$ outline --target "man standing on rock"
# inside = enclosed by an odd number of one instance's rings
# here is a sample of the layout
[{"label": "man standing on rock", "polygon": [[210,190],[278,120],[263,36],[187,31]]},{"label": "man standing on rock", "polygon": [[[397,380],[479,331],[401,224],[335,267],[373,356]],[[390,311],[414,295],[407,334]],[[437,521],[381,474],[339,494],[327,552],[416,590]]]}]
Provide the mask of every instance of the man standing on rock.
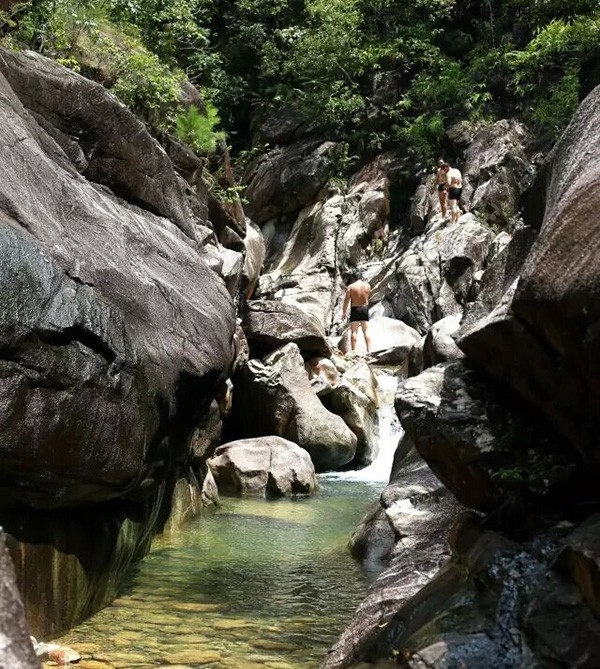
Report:
[{"label": "man standing on rock", "polygon": [[438,161],[437,175],[436,173],[438,194],[443,220],[446,216],[447,204],[447,175],[449,168],[449,166],[443,158],[439,158]]},{"label": "man standing on rock", "polygon": [[369,299],[371,291],[370,284],[362,279],[357,270],[351,270],[348,275],[348,279],[349,283],[343,304],[343,311],[342,316],[345,321],[348,307],[350,303],[351,351],[356,351],[358,327],[361,326],[366,343],[367,353],[371,350],[371,343],[368,326],[369,326]]},{"label": "man standing on rock", "polygon": [[457,168],[453,168],[448,165],[447,175],[448,183],[448,198],[450,206],[451,218],[451,223],[457,223],[461,212],[459,205],[459,201],[462,193],[462,174]]}]

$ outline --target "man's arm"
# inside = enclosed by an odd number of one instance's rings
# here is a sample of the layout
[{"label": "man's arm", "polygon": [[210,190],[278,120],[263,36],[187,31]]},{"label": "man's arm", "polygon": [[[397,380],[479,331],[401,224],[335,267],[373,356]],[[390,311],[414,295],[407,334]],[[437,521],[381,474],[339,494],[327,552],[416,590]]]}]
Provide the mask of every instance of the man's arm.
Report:
[{"label": "man's arm", "polygon": [[346,319],[347,309],[350,302],[350,293],[349,289],[347,289],[343,304],[342,314],[342,318],[345,320]]}]

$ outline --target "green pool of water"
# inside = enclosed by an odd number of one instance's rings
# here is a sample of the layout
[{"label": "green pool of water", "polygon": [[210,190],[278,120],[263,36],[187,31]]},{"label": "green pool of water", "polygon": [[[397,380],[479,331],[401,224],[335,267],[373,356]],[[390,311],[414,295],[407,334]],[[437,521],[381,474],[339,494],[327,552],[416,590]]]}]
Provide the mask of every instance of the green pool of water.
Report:
[{"label": "green pool of water", "polygon": [[270,501],[224,498],[220,509],[206,513],[174,535],[157,539],[149,556],[132,569],[117,601],[60,639],[83,654],[82,669],[143,668],[167,666],[220,669],[315,669],[350,618],[374,575],[349,556],[347,541],[368,506],[379,494],[384,485],[360,481],[322,480],[320,494],[310,499]]}]

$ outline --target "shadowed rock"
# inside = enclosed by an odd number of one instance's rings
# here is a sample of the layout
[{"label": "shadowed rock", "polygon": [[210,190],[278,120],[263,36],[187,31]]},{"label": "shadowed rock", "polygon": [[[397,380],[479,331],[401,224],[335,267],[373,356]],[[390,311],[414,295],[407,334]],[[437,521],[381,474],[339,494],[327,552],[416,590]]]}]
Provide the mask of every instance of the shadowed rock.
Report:
[{"label": "shadowed rock", "polygon": [[600,452],[595,444],[600,425],[600,331],[597,326],[600,316],[600,267],[597,241],[600,237],[600,220],[596,214],[600,205],[600,167],[598,161],[589,159],[600,150],[600,139],[595,131],[600,118],[600,88],[596,88],[584,101],[557,145],[543,173],[547,179],[546,197],[537,206],[546,208],[541,231],[521,269],[521,276],[513,296],[507,295],[502,306],[478,322],[468,321],[457,342],[474,363],[515,391],[570,443],[576,457],[586,463],[586,473],[594,490],[600,468]]},{"label": "shadowed rock", "polygon": [[9,669],[39,669],[40,665],[31,642],[22,602],[16,583],[14,568],[6,546],[6,536],[0,527],[0,666]]},{"label": "shadowed rock", "polygon": [[337,469],[350,462],[356,453],[357,441],[356,437],[340,417],[326,410],[313,389],[297,346],[293,343],[285,346],[266,357],[263,361],[251,360],[235,379],[233,395],[233,409],[228,426],[231,434],[237,438],[278,435],[292,441],[308,451],[317,471]]},{"label": "shadowed rock", "polygon": [[253,357],[260,357],[288,343],[295,343],[303,354],[310,357],[317,355],[330,355],[330,349],[326,341],[323,328],[317,319],[307,314],[295,305],[273,300],[255,300],[247,303],[247,309],[242,323]]}]

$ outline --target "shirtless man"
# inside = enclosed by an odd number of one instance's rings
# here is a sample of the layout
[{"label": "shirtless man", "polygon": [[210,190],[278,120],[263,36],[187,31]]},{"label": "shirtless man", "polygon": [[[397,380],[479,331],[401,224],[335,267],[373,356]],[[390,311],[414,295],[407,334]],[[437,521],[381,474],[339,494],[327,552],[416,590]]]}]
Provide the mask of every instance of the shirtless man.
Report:
[{"label": "shirtless man", "polygon": [[358,329],[361,325],[368,353],[372,347],[368,328],[369,314],[369,308],[368,306],[371,289],[369,283],[361,279],[357,271],[354,270],[349,273],[349,282],[343,304],[343,311],[342,316],[345,321],[348,307],[350,303],[351,351],[356,351]]},{"label": "shirtless man", "polygon": [[446,218],[447,202],[447,174],[450,166],[445,162],[443,158],[439,158],[436,176],[437,180],[437,187],[439,200],[442,214],[442,218]]},{"label": "shirtless man", "polygon": [[459,207],[459,202],[462,192],[462,174],[458,169],[449,167],[447,172],[448,186],[448,198],[450,206],[451,218],[451,222],[454,223],[458,222],[461,211]]}]

